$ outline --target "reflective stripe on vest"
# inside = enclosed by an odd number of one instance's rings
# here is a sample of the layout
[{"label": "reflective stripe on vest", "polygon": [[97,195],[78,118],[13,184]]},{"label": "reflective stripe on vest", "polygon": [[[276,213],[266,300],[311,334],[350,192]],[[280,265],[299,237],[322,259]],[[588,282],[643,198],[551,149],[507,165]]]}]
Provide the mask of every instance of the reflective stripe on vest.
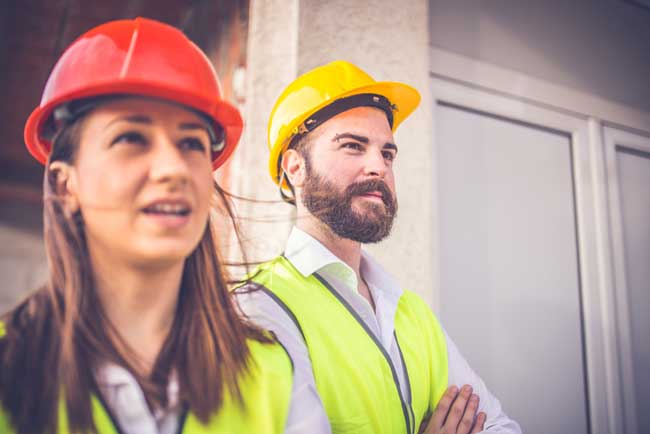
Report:
[{"label": "reflective stripe on vest", "polygon": [[[251,353],[249,373],[242,376],[239,383],[244,405],[243,407],[226,392],[222,407],[206,424],[201,423],[192,413],[185,413],[181,418],[178,434],[238,434],[242,433],[269,434],[284,434],[292,391],[293,368],[291,362],[284,349],[278,344],[265,344],[250,340],[248,342]],[[119,428],[99,398],[92,396],[93,419],[99,434],[121,434]],[[57,434],[69,434],[66,411],[63,399],[59,403],[59,422]],[[0,434],[16,434],[9,422],[8,415],[0,409]]]},{"label": "reflective stripe on vest", "polygon": [[447,387],[447,358],[445,338],[441,328],[426,304],[414,293],[405,290],[399,300],[395,318],[395,337],[401,354],[407,385],[407,396],[402,396],[395,367],[383,346],[338,292],[316,273],[306,278],[284,257],[279,257],[259,267],[250,280],[261,286],[292,317],[302,334],[308,349],[317,388],[335,434],[416,434],[423,418],[432,411]]}]

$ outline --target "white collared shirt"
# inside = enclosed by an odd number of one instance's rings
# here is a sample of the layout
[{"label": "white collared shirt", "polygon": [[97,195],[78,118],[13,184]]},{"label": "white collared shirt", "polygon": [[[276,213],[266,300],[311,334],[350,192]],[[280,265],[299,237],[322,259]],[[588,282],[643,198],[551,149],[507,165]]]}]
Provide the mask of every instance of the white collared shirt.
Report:
[{"label": "white collared shirt", "polygon": [[101,395],[109,410],[124,434],[174,434],[178,432],[179,420],[182,410],[179,400],[179,388],[176,375],[172,374],[168,383],[167,392],[168,404],[166,408],[158,408],[152,413],[146,401],[143,391],[133,375],[125,368],[116,364],[106,363],[95,370],[95,379]]},{"label": "white collared shirt", "polygon": [[[94,377],[102,398],[110,413],[114,418],[123,434],[175,434],[179,432],[183,408],[182,404],[179,399],[179,385],[177,377],[173,371],[168,383],[167,392],[168,405],[164,408],[157,408],[152,412],[147,403],[142,389],[133,375],[124,367],[111,363],[105,363],[94,371]],[[324,410],[318,408],[320,401],[313,385],[313,376],[298,375],[294,373],[290,409],[285,426],[285,434],[330,434],[329,424]],[[314,402],[318,403],[315,408],[310,406]]]},{"label": "white collared shirt", "polygon": [[[394,332],[394,321],[399,299],[403,292],[397,280],[362,249],[360,271],[369,289],[376,306],[374,311],[366,299],[359,294],[356,273],[317,240],[295,226],[288,239],[284,255],[303,276],[307,277],[317,272],[352,308],[385,349],[395,367],[403,396],[407,395],[408,385]],[[293,321],[282,308],[263,290],[238,295],[238,300],[243,312],[255,323],[262,327],[273,331],[293,359],[295,378],[301,381],[300,399],[292,402],[289,415],[307,417],[313,430],[318,426],[318,431],[309,431],[321,434],[332,432],[324,408],[317,391],[307,348],[300,332]],[[479,410],[487,413],[484,433],[521,434],[520,426],[505,414],[498,399],[490,393],[482,379],[472,369],[443,329],[447,345],[449,386],[469,384],[480,398]]]}]

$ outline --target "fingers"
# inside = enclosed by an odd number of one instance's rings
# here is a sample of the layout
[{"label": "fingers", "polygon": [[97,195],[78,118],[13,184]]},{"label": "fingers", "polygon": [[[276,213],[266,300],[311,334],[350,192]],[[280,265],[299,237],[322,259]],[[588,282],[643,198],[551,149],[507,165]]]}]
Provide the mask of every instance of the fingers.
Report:
[{"label": "fingers", "polygon": [[471,429],[474,425],[476,413],[478,409],[479,399],[478,395],[474,394],[471,394],[468,400],[467,405],[465,409],[462,417],[459,423],[457,431],[458,434],[469,434]]},{"label": "fingers", "polygon": [[[447,419],[444,423],[445,431],[452,432],[456,432],[457,429],[465,413],[466,406],[472,395],[472,387],[468,385],[464,385],[449,410]],[[469,429],[462,433],[467,434]]]},{"label": "fingers", "polygon": [[486,422],[486,413],[482,412],[480,412],[477,417],[476,420],[474,427],[471,432],[471,434],[475,434],[480,432],[483,431],[485,422]]},{"label": "fingers", "polygon": [[472,393],[473,388],[469,385],[464,385],[460,390],[455,386],[450,386],[440,400],[425,429],[419,431],[425,434],[449,433],[462,434],[476,434],[483,430],[486,419],[486,415],[483,411],[477,414],[480,400],[478,395]]},{"label": "fingers", "polygon": [[458,387],[454,386],[450,386],[446,391],[438,403],[435,410],[432,415],[425,431],[425,434],[430,434],[437,433],[443,425],[443,424],[451,406],[458,394]]}]

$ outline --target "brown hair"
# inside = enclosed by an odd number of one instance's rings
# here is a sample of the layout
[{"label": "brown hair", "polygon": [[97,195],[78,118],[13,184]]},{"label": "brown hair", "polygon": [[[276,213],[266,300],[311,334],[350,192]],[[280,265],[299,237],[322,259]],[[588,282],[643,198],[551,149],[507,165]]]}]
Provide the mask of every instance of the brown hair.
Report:
[{"label": "brown hair", "polygon": [[[0,401],[12,424],[19,434],[56,432],[59,399],[63,393],[67,410],[68,426],[72,432],[96,431],[92,416],[90,396],[97,391],[93,376],[93,369],[99,361],[109,361],[126,367],[138,380],[149,402],[165,403],[167,380],[172,367],[178,375],[181,399],[203,423],[221,407],[225,392],[242,401],[237,379],[247,370],[249,353],[247,338],[270,343],[270,338],[241,317],[228,288],[225,272],[217,251],[215,230],[211,217],[198,245],[185,262],[177,309],[173,325],[149,377],[137,374],[134,354],[105,316],[94,287],[94,279],[83,229],[83,220],[79,212],[69,215],[56,194],[57,173],[46,167],[44,183],[44,226],[46,250],[50,271],[49,282],[4,316],[6,335],[0,342]],[[82,118],[61,130],[55,138],[49,162],[60,161],[74,162],[79,143]],[[219,205],[229,216],[236,232],[237,228],[229,201],[221,188],[215,182],[215,195]]]}]

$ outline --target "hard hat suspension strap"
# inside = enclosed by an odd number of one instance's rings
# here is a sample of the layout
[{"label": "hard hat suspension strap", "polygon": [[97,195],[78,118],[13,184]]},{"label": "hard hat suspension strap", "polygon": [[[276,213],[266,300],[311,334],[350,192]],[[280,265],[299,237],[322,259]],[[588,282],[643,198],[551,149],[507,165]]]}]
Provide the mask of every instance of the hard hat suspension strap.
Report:
[{"label": "hard hat suspension strap", "polygon": [[393,112],[398,108],[388,100],[385,96],[376,94],[360,94],[342,98],[335,101],[319,110],[307,118],[298,128],[298,134],[305,134],[312,131],[327,120],[343,112],[356,107],[366,106],[379,108],[385,112],[391,129],[393,125]]},{"label": "hard hat suspension strap", "polygon": [[[339,99],[322,108],[310,116],[301,124],[296,129],[294,135],[288,138],[289,144],[286,149],[292,149],[299,142],[300,138],[317,128],[320,125],[331,118],[343,112],[356,107],[366,106],[379,108],[385,112],[391,129],[393,125],[393,112],[399,109],[397,106],[391,103],[389,99],[382,95],[374,94],[358,94]],[[284,173],[281,167],[281,162],[284,151],[282,151],[279,156],[277,163],[278,180],[280,185],[280,190],[282,198],[286,202],[295,204],[295,199],[285,195],[282,187],[283,183]]]},{"label": "hard hat suspension strap", "polygon": [[[86,114],[100,104],[113,100],[131,96],[127,94],[112,94],[73,100],[60,105],[55,108],[44,126],[42,135],[46,140],[51,141],[58,132],[65,126],[73,123],[82,116]],[[187,106],[182,107],[195,113],[204,120],[206,129],[210,140],[212,157],[214,160],[225,147],[225,132],[222,126],[215,123],[207,114]]]}]

